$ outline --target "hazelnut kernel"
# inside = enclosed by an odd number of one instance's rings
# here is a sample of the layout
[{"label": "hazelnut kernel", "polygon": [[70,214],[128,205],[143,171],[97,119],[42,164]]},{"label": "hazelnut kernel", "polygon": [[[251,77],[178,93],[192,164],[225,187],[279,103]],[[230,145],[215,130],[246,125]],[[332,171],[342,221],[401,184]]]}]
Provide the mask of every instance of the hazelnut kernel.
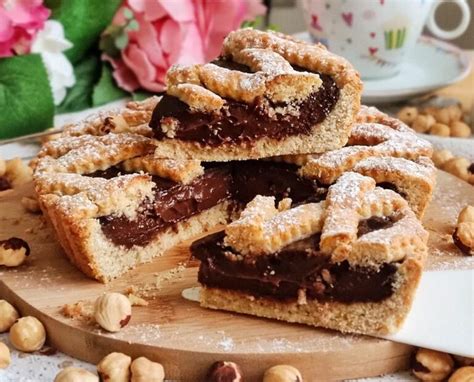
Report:
[{"label": "hazelnut kernel", "polygon": [[455,105],[451,105],[447,107],[448,112],[450,119],[451,124],[452,122],[459,121],[462,117],[463,112],[461,106],[462,105],[457,104]]},{"label": "hazelnut kernel", "polygon": [[99,382],[99,378],[92,373],[84,369],[75,367],[67,367],[58,373],[55,378],[53,382]]},{"label": "hazelnut kernel", "polygon": [[303,380],[300,372],[295,367],[288,365],[276,365],[266,370],[263,378],[263,382],[302,382]]},{"label": "hazelnut kernel", "polygon": [[474,206],[468,205],[467,204],[460,212],[457,221],[458,225],[459,223],[468,222],[474,222]]},{"label": "hazelnut kernel", "polygon": [[30,248],[27,242],[22,239],[15,237],[0,241],[0,264],[9,267],[15,267],[20,265],[24,262],[26,258],[30,253]]},{"label": "hazelnut kernel", "polygon": [[452,153],[448,150],[446,149],[442,149],[444,150],[436,150],[433,152],[432,159],[436,167],[441,167],[442,164],[446,163],[446,162],[454,157]]},{"label": "hazelnut kernel", "polygon": [[97,366],[97,370],[102,382],[128,382],[130,379],[130,366],[132,361],[131,357],[128,356],[122,353],[114,352],[104,357]]},{"label": "hazelnut kernel", "polygon": [[428,115],[418,115],[414,120],[411,126],[416,132],[423,133],[427,132],[435,123],[436,122],[432,116]]},{"label": "hazelnut kernel", "polygon": [[470,137],[472,133],[470,127],[465,123],[460,121],[456,121],[450,124],[450,135],[453,137]]},{"label": "hazelnut kernel", "polygon": [[131,373],[132,375],[131,382],[163,382],[165,377],[163,366],[159,363],[151,361],[144,357],[139,357],[132,362],[131,367]]},{"label": "hazelnut kernel", "polygon": [[6,345],[2,342],[0,342],[0,369],[4,369],[8,367],[11,362],[11,360],[10,351],[7,345]]},{"label": "hazelnut kernel", "polygon": [[10,328],[9,337],[12,344],[16,349],[25,352],[32,352],[41,349],[45,342],[46,338],[46,332],[44,326],[36,317],[29,316],[18,319],[16,323]]},{"label": "hazelnut kernel", "polygon": [[448,382],[470,382],[474,381],[474,367],[470,366],[468,366],[460,368],[453,373],[449,379]]},{"label": "hazelnut kernel", "polygon": [[233,362],[223,361],[218,361],[213,364],[207,373],[206,382],[219,382],[223,381],[236,382],[242,382],[242,373],[240,368],[237,364]]},{"label": "hazelnut kernel", "polygon": [[452,370],[454,364],[453,360],[449,354],[427,349],[420,348],[416,353],[414,366],[412,370],[414,375],[422,381],[441,381],[448,377]]},{"label": "hazelnut kernel", "polygon": [[117,332],[122,328],[127,325],[131,318],[131,304],[129,300],[125,295],[118,293],[105,293],[96,300],[94,307],[94,316],[97,323],[104,329],[111,332]]},{"label": "hazelnut kernel", "polygon": [[446,107],[442,107],[444,108],[436,108],[430,109],[430,114],[435,118],[437,122],[444,124],[449,124],[451,121],[451,114],[450,110]]},{"label": "hazelnut kernel", "polygon": [[19,317],[19,313],[17,311],[11,304],[4,300],[0,300],[0,332],[5,332],[9,330],[10,328],[15,322]]},{"label": "hazelnut kernel", "polygon": [[433,124],[429,130],[429,132],[430,134],[439,136],[448,137],[450,134],[450,130],[449,126],[441,123],[435,123],[434,126]]},{"label": "hazelnut kernel", "polygon": [[32,169],[25,164],[20,158],[16,158],[6,161],[6,172],[13,187],[15,188],[24,184],[32,180],[32,173],[33,173]]},{"label": "hazelnut kernel", "polygon": [[415,107],[402,107],[397,114],[397,118],[401,120],[403,122],[409,125],[413,123],[415,119],[418,115],[418,109]]},{"label": "hazelnut kernel", "polygon": [[463,180],[467,181],[469,177],[468,169],[471,163],[465,158],[461,157],[456,157],[449,160],[442,165],[441,169],[448,172],[457,177]]}]

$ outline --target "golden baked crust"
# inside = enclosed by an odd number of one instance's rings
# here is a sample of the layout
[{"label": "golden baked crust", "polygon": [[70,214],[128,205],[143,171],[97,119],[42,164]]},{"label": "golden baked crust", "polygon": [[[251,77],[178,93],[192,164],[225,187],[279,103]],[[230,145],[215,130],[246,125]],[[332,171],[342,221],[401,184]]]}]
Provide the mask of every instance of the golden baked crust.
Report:
[{"label": "golden baked crust", "polygon": [[[59,139],[46,143],[41,150],[35,163],[34,182],[40,206],[48,220],[52,223],[58,239],[70,260],[87,275],[104,282],[111,280],[139,263],[150,260],[172,246],[220,223],[224,223],[228,216],[226,201],[204,212],[159,233],[153,241],[144,248],[127,248],[115,245],[106,238],[100,227],[99,219],[104,216],[123,216],[129,219],[134,219],[142,204],[147,200],[153,199],[155,183],[151,179],[152,174],[181,183],[188,183],[205,172],[199,161],[180,161],[156,158],[151,153],[155,150],[154,141],[148,137],[132,133],[109,133],[105,135],[96,135],[68,136],[66,132]],[[101,176],[87,176],[96,172],[106,171],[112,167],[118,168],[118,175],[108,179]],[[120,169],[124,169],[124,174],[120,176]]]},{"label": "golden baked crust", "polygon": [[[166,136],[157,143],[157,156],[184,159],[192,158],[207,161],[220,161],[254,159],[277,155],[322,152],[340,147],[346,143],[350,130],[350,126],[360,107],[360,96],[362,85],[358,74],[346,60],[327,51],[324,47],[303,42],[275,32],[263,32],[251,29],[242,29],[229,34],[224,42],[222,50],[222,58],[249,67],[252,73],[225,68],[212,63],[192,66],[174,66],[167,73],[167,93],[178,98],[189,106],[191,111],[203,111],[209,113],[226,113],[226,98],[246,103],[251,103],[258,99],[266,100],[269,115],[298,113],[298,103],[319,89],[322,83],[319,73],[332,76],[339,90],[339,97],[334,107],[322,122],[314,125],[308,134],[297,134],[279,138],[262,137],[250,142],[223,142],[217,146],[211,146],[195,141],[181,140],[175,137],[175,130],[181,121],[171,117],[163,117],[158,126]],[[297,71],[293,66],[304,69]],[[283,103],[285,107],[277,106]]]},{"label": "golden baked crust", "polygon": [[[367,267],[379,271],[383,265],[391,264],[396,269],[392,281],[392,295],[379,301],[345,302],[329,299],[320,302],[317,297],[308,299],[305,283],[298,291],[298,297],[281,299],[257,295],[244,291],[246,279],[242,277],[242,290],[233,290],[208,286],[204,283],[200,296],[201,306],[214,309],[218,309],[339,330],[345,332],[372,334],[388,334],[398,330],[409,311],[420,279],[427,250],[428,234],[403,198],[395,192],[376,187],[374,179],[352,172],[344,173],[330,188],[326,200],[319,203],[310,203],[279,211],[275,207],[273,198],[259,196],[249,203],[239,219],[228,225],[225,231],[224,244],[237,252],[226,254],[228,261],[237,261],[252,262],[254,256],[264,256],[268,254],[276,254],[289,244],[294,243],[320,232],[319,250],[315,252],[313,246],[307,249],[311,256],[329,256],[332,264],[348,263],[351,268]],[[360,222],[374,217],[392,219],[391,224],[360,232]],[[302,214],[298,214],[305,207],[309,209]],[[276,272],[269,268],[268,272]],[[336,278],[343,276],[339,273]]]},{"label": "golden baked crust", "polygon": [[421,218],[432,196],[436,179],[436,170],[431,160],[432,148],[428,142],[420,138],[409,128],[400,121],[390,117],[374,108],[363,106],[354,125],[349,139],[348,146],[321,154],[311,155],[292,155],[276,157],[271,160],[296,164],[301,167],[300,172],[304,177],[317,180],[321,183],[328,185],[333,184],[345,171],[354,171],[373,178],[379,184],[391,185],[404,196],[418,217]]}]

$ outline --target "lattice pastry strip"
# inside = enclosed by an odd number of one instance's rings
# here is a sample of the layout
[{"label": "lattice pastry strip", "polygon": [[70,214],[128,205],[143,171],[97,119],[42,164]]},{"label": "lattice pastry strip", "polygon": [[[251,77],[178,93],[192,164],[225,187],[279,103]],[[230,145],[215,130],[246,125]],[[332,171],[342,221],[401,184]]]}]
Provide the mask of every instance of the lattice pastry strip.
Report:
[{"label": "lattice pastry strip", "polygon": [[249,66],[255,73],[246,73],[221,67],[213,64],[195,65],[191,67],[174,66],[167,74],[167,92],[177,97],[194,109],[207,111],[212,110],[219,111],[224,104],[223,98],[230,98],[242,102],[251,103],[258,97],[264,96],[274,102],[291,102],[306,98],[311,93],[317,91],[322,82],[317,74],[297,71],[280,55],[270,50],[260,49],[242,49],[233,56],[234,61]]},{"label": "lattice pastry strip", "polygon": [[384,125],[374,123],[372,124],[356,124],[353,128],[351,136],[349,140],[349,145],[340,149],[312,156],[301,170],[302,175],[309,178],[315,178],[326,184],[332,184],[341,174],[354,168],[358,162],[369,157],[404,157],[408,159],[416,159],[422,156],[430,156],[432,152],[432,147],[428,142],[418,138],[412,131],[405,131],[401,132]]},{"label": "lattice pastry strip", "polygon": [[137,172],[141,171],[164,178],[168,178],[176,182],[187,184],[197,177],[204,174],[204,169],[201,165],[201,162],[197,160],[185,160],[179,161],[171,159],[157,158],[152,154],[133,158],[126,160],[119,165],[127,172]]},{"label": "lattice pastry strip", "polygon": [[43,153],[51,153],[53,157],[47,157],[39,159],[37,163],[37,172],[56,172],[91,173],[98,170],[104,170],[127,159],[142,155],[153,151],[154,147],[151,139],[139,135],[129,134],[109,134],[107,135],[98,137],[90,136],[85,136],[63,141],[52,141],[45,146]]},{"label": "lattice pastry strip", "polygon": [[153,190],[154,184],[148,175],[137,174],[123,175],[111,179],[95,178],[89,178],[76,174],[53,174],[39,174],[36,188],[38,195],[56,195],[61,197],[65,206],[68,204],[64,201],[69,201],[70,212],[77,210],[84,210],[77,205],[87,200],[87,205],[94,205],[96,208],[85,208],[91,215],[81,217],[96,217],[108,215],[124,215],[132,219],[137,213],[140,205],[144,199],[153,197]]},{"label": "lattice pastry strip", "polygon": [[140,135],[151,136],[151,130],[148,126],[153,110],[161,97],[154,96],[142,101],[134,101],[126,103],[125,108],[121,108],[98,113],[90,116],[83,121],[78,123],[65,126],[63,135],[72,136],[78,136],[86,134],[95,135],[104,135],[110,132],[117,133],[122,133],[126,132],[139,134]]},{"label": "lattice pastry strip", "polygon": [[346,253],[349,249],[351,243],[357,238],[357,228],[360,218],[359,212],[362,198],[366,192],[375,188],[375,180],[356,173],[349,172],[342,175],[339,179],[337,183],[330,187],[328,193],[326,201],[325,219],[321,237],[320,248],[322,252],[330,254],[337,250],[342,251]]},{"label": "lattice pastry strip", "polygon": [[[391,216],[396,220],[393,225],[382,230],[376,230],[367,233],[361,236],[352,243],[350,254],[346,257],[351,264],[375,266],[383,263],[403,260],[408,254],[413,255],[418,253],[423,259],[426,254],[426,248],[425,244],[428,238],[428,234],[423,228],[413,211],[409,207],[405,201],[396,193],[390,190],[377,188],[367,194],[363,201],[361,215],[366,217],[370,214],[366,212],[371,211],[370,216]],[[333,255],[333,261],[340,261],[346,258],[339,258]]]},{"label": "lattice pastry strip", "polygon": [[322,44],[309,44],[300,40],[289,38],[281,33],[271,32],[263,32],[252,29],[241,29],[229,34],[224,41],[222,52],[224,56],[233,57],[246,48],[270,49],[285,58],[290,64],[304,68],[312,72],[319,72],[328,74],[334,77],[339,87],[342,87],[349,82],[354,81],[354,78],[358,78],[358,74],[347,61],[330,53]]},{"label": "lattice pastry strip", "polygon": [[323,213],[322,203],[310,203],[291,208],[289,200],[285,200],[279,205],[279,209],[275,208],[275,198],[258,195],[252,200],[243,211],[240,218],[227,226],[225,230],[226,234],[224,241],[226,245],[230,246],[244,255],[262,255],[275,252],[294,241],[304,239],[321,230]]}]

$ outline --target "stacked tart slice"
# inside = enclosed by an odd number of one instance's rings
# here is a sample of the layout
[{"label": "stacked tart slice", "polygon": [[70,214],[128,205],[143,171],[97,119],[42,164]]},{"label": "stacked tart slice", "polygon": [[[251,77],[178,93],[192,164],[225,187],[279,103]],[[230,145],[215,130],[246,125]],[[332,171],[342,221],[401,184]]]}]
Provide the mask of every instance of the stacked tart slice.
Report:
[{"label": "stacked tart slice", "polygon": [[256,196],[245,208],[238,219],[227,226],[225,230],[196,241],[191,248],[193,255],[201,260],[198,279],[202,285],[201,304],[206,307],[335,329],[345,332],[384,334],[397,330],[409,310],[422,270],[428,235],[405,200],[393,191],[375,187],[374,179],[349,172],[344,174],[329,189],[325,202],[299,204],[293,207],[290,199],[282,199],[276,208],[274,197]]},{"label": "stacked tart slice", "polygon": [[165,95],[127,104],[124,108],[94,116],[78,124],[67,126],[60,137],[45,144],[35,162],[35,188],[42,208],[70,261],[89,277],[106,282],[168,250],[175,245],[220,225],[230,223],[223,231],[193,243],[192,254],[201,261],[198,278],[203,287],[202,306],[361,333],[387,333],[397,329],[408,312],[422,269],[428,235],[419,221],[431,197],[435,180],[430,146],[399,121],[372,108],[360,107],[361,82],[357,73],[347,61],[328,52],[323,46],[309,44],[278,33],[246,29],[232,32],[225,40],[220,57],[209,64],[171,67]]}]

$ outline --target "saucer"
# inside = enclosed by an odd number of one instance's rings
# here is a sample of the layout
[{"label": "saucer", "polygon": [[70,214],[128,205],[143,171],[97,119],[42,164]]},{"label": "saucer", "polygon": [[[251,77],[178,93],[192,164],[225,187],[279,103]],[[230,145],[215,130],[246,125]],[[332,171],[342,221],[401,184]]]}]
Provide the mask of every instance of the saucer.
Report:
[{"label": "saucer", "polygon": [[[393,77],[373,80],[363,79],[364,85],[362,100],[365,104],[380,104],[401,101],[435,90],[460,81],[468,75],[471,69],[471,63],[470,56],[464,51],[449,43],[427,36],[421,36],[413,49],[409,54],[406,61],[402,66],[400,73]],[[308,32],[295,33],[295,37],[308,41],[312,41]]]}]

